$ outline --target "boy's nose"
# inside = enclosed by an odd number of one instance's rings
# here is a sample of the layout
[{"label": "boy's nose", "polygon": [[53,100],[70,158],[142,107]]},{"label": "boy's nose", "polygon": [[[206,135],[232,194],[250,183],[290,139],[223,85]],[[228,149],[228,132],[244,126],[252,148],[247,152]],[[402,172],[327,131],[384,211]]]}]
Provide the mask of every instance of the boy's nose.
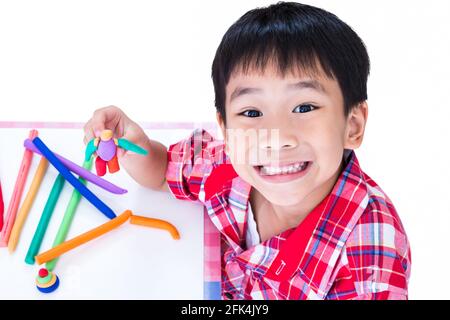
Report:
[{"label": "boy's nose", "polygon": [[294,135],[286,133],[282,133],[281,130],[277,130],[269,136],[262,137],[259,142],[260,148],[262,149],[275,151],[276,150],[280,150],[291,149],[296,148],[298,144],[297,139]]},{"label": "boy's nose", "polygon": [[268,144],[263,147],[264,148],[268,150],[272,150],[285,149],[289,149],[295,147],[291,144],[284,144],[280,146],[278,145],[277,145]]},{"label": "boy's nose", "polygon": [[[260,141],[260,147],[258,155],[260,163],[264,163],[270,161],[276,161],[282,159],[286,159],[286,157],[290,157],[292,153],[296,152],[294,150],[297,146],[297,142],[295,137],[291,136],[284,135],[280,135],[279,137],[269,139],[265,141]],[[293,152],[287,152],[291,150]]]}]

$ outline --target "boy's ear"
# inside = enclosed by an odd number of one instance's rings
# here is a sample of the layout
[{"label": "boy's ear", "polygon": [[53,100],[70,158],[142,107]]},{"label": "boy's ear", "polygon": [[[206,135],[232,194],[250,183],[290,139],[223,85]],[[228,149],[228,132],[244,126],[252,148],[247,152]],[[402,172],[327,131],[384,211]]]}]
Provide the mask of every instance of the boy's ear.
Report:
[{"label": "boy's ear", "polygon": [[356,107],[354,107],[351,111],[347,118],[347,124],[346,129],[344,149],[356,149],[362,144],[366,124],[368,116],[368,108],[367,101],[359,103]]}]

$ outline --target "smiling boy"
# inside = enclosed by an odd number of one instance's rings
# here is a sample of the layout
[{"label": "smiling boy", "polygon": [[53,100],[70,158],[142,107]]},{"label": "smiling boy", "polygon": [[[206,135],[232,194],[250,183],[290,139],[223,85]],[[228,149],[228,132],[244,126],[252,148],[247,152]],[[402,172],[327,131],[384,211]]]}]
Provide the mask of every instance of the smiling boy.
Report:
[{"label": "smiling boy", "polygon": [[178,199],[198,201],[204,204],[212,221],[222,234],[222,293],[224,299],[408,299],[407,286],[410,273],[410,251],[407,236],[392,202],[382,190],[360,167],[354,150],[361,145],[368,113],[366,84],[369,72],[369,58],[363,42],[351,28],[332,14],[321,9],[296,3],[280,3],[249,11],[228,29],[217,50],[212,69],[217,117],[224,139],[218,140],[204,130],[197,130],[187,139],[170,146],[167,151],[163,145],[146,137],[141,128],[116,107],[99,109],[85,126],[86,140],[90,140],[96,131],[106,128],[115,129],[116,134],[148,147],[151,156],[141,159],[131,154],[119,154],[120,160],[130,175],[143,185],[158,190],[169,190]]}]

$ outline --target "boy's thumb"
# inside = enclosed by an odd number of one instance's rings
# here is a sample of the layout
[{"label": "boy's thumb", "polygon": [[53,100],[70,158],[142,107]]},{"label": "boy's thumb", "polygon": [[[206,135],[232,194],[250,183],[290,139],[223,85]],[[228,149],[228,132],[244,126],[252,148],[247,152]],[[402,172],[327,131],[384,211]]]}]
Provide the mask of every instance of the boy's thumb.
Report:
[{"label": "boy's thumb", "polygon": [[99,137],[101,134],[104,129],[105,131],[105,127],[103,123],[97,123],[99,124],[95,124],[93,127],[94,136],[97,137]]}]

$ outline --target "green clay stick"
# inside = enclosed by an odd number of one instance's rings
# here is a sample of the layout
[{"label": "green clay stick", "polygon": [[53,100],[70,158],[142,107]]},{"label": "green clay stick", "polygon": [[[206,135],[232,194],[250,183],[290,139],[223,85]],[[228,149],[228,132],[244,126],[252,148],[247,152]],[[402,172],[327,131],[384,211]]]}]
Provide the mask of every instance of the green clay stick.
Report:
[{"label": "green clay stick", "polygon": [[31,243],[25,258],[25,262],[32,265],[35,261],[35,257],[38,253],[43,239],[52,215],[57,202],[65,182],[65,180],[63,176],[59,174],[56,179],[54,183],[40,219]]},{"label": "green clay stick", "polygon": [[[60,244],[64,242],[66,238],[72,222],[78,205],[81,199],[81,194],[75,189],[74,189],[67,207],[62,221],[58,230],[57,234],[53,243],[53,248]],[[56,259],[51,260],[46,263],[46,267],[48,271],[53,271],[57,262],[59,258],[54,258]],[[92,158],[89,160],[84,162],[82,166],[86,169],[90,171],[92,168],[93,162]],[[86,180],[82,178],[77,179],[86,186]]]},{"label": "green clay stick", "polygon": [[147,155],[148,153],[146,150],[135,144],[125,139],[121,139],[118,139],[118,146],[126,150],[127,150],[143,155]]}]

